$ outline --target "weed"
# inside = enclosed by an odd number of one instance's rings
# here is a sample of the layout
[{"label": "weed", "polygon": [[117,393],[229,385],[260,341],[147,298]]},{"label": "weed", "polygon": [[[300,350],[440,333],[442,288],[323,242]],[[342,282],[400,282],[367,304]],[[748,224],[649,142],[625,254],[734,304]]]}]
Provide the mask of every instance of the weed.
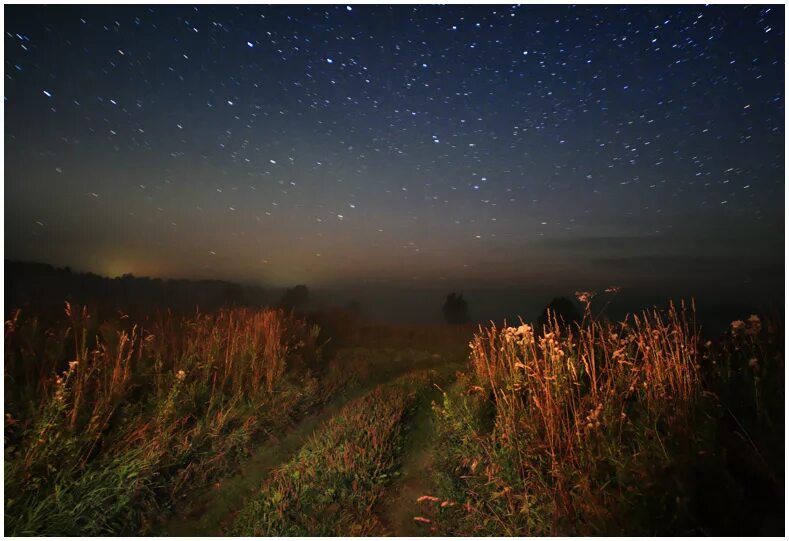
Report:
[{"label": "weed", "polygon": [[17,535],[109,535],[148,532],[154,516],[168,509],[185,490],[203,486],[238,463],[260,435],[281,429],[326,400],[342,387],[348,373],[334,368],[328,369],[320,360],[317,330],[282,310],[231,309],[187,318],[162,313],[137,325],[124,316],[98,324],[87,311],[67,304],[62,325],[45,331],[35,318],[26,318],[18,311],[6,322],[5,337],[6,420],[5,443],[6,534]]},{"label": "weed", "polygon": [[[757,317],[733,325],[733,331],[717,352],[701,350],[692,310],[671,308],[665,313],[653,311],[614,324],[594,321],[588,310],[584,322],[570,329],[553,322],[538,336],[531,326],[480,328],[470,344],[470,370],[435,409],[438,421],[437,497],[463,505],[428,506],[440,533],[455,535],[560,535],[716,533],[739,527],[730,520],[717,520],[700,510],[713,494],[722,507],[735,507],[744,487],[762,487],[767,495],[782,492],[782,440],[783,358],[777,340],[764,336]],[[724,457],[734,447],[724,442],[735,430],[743,443],[737,452],[749,465],[748,473],[734,476]],[[729,482],[731,490],[725,503],[715,478]],[[752,533],[759,522],[748,520]],[[763,344],[773,344],[768,355]],[[772,513],[763,508],[756,516]]]}]

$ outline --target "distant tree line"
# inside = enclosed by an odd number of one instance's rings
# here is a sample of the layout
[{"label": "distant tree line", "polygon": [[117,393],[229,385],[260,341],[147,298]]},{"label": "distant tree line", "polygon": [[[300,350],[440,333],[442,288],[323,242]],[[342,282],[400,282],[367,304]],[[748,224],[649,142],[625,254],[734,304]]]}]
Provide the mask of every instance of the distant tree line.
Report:
[{"label": "distant tree line", "polygon": [[[69,267],[58,268],[48,264],[9,261],[5,260],[5,318],[16,308],[28,309],[43,315],[62,312],[65,301],[86,305],[97,314],[103,312],[114,313],[118,312],[145,315],[156,309],[164,309],[176,312],[212,311],[226,306],[276,306],[300,315],[306,315],[328,327],[335,323],[344,327],[358,326],[363,317],[361,308],[356,302],[344,307],[325,308],[318,310],[306,285],[297,285],[280,294],[274,289],[245,285],[219,280],[195,280],[140,277],[128,274],[115,278],[104,277],[90,272],[82,273],[72,271]],[[544,308],[536,322],[540,327],[549,322],[548,311],[563,324],[570,325],[580,322],[581,317],[574,303],[566,297],[555,298]],[[471,322],[468,303],[462,293],[451,292],[446,296],[441,311],[444,322],[453,325],[463,325]]]},{"label": "distant tree line", "polygon": [[16,262],[5,260],[5,313],[18,308],[29,308],[40,314],[63,309],[65,301],[86,305],[97,310],[118,311],[147,314],[153,309],[159,308],[174,311],[192,312],[197,309],[207,311],[226,306],[258,306],[271,303],[275,297],[273,291],[254,286],[249,286],[218,280],[161,279],[135,276],[128,274],[115,278],[104,277],[93,273],[77,273],[68,268],[57,268],[51,265],[40,263]]},{"label": "distant tree line", "polygon": [[[581,321],[581,316],[575,304],[570,300],[564,297],[557,297],[552,300],[542,311],[536,322],[539,328],[554,322],[554,318],[561,325],[573,326]],[[455,325],[464,324],[471,322],[468,310],[468,304],[463,295],[452,292],[447,295],[441,310],[446,323]]]}]

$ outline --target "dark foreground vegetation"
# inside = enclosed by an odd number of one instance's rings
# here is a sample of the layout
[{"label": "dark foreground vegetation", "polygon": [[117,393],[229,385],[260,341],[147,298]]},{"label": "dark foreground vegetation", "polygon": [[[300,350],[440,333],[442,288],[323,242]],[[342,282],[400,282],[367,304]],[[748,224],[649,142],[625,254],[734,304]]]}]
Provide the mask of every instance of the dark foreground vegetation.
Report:
[{"label": "dark foreground vegetation", "polygon": [[[578,322],[548,312],[538,325],[503,326],[367,327],[345,311],[328,311],[307,319],[282,309],[232,308],[185,314],[160,310],[136,317],[115,310],[97,318],[89,309],[67,303],[55,316],[41,317],[29,308],[10,311],[5,324],[5,531],[6,535],[71,535],[172,534],[167,517],[181,516],[191,534],[268,535],[571,535],[782,534],[784,517],[784,388],[783,321],[755,317],[733,322],[727,336],[713,343],[702,337],[689,307],[647,312],[616,323],[595,320],[588,309]],[[276,454],[256,476],[261,480],[245,494],[230,494],[231,478],[259,450]],[[199,500],[217,512],[210,528],[199,521]],[[403,463],[421,464],[425,471],[408,474],[410,486],[401,478]],[[277,443],[301,432],[287,451]],[[414,415],[417,404],[424,404],[425,415]],[[395,519],[406,516],[407,529]]]}]

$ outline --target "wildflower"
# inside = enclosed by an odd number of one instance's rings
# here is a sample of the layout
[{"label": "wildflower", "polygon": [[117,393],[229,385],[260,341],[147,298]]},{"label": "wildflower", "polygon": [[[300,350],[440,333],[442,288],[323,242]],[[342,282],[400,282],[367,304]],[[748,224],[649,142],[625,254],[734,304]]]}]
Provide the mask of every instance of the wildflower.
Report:
[{"label": "wildflower", "polygon": [[56,386],[54,397],[56,401],[61,403],[65,402],[65,383],[66,383],[65,379],[60,376],[56,376],[55,382]]},{"label": "wildflower", "polygon": [[760,319],[757,315],[753,314],[747,319],[747,325],[746,334],[750,336],[754,336],[758,335],[761,331],[761,323]]},{"label": "wildflower", "polygon": [[595,292],[581,291],[575,291],[575,295],[578,300],[583,303],[590,303],[592,299],[595,295]]},{"label": "wildflower", "polygon": [[545,335],[539,339],[539,345],[540,347],[546,355],[551,352],[558,346],[558,342],[553,332],[545,333]]},{"label": "wildflower", "polygon": [[751,369],[756,370],[758,370],[759,363],[758,359],[754,357],[749,360],[748,365]]},{"label": "wildflower", "polygon": [[527,336],[532,334],[532,327],[529,325],[526,324],[519,326],[516,331],[516,334],[522,336]]},{"label": "wildflower", "polygon": [[590,430],[601,427],[600,417],[602,413],[603,409],[603,403],[598,403],[596,407],[590,411],[586,418],[587,423],[586,428]]},{"label": "wildflower", "polygon": [[517,329],[513,327],[506,327],[503,332],[504,338],[506,342],[511,342],[515,340],[516,338],[517,333]]},{"label": "wildflower", "polygon": [[184,370],[178,370],[178,372],[176,374],[176,379],[179,381],[184,381],[186,377],[186,374]]},{"label": "wildflower", "polygon": [[523,325],[519,326],[515,332],[515,334],[521,338],[519,342],[521,346],[529,346],[533,344],[534,340],[533,327],[524,323]]},{"label": "wildflower", "polygon": [[707,340],[705,344],[705,347],[710,348],[712,347],[713,343],[711,340]]},{"label": "wildflower", "polygon": [[79,363],[77,360],[75,360],[69,362],[69,371],[74,371],[78,367]]},{"label": "wildflower", "polygon": [[731,329],[734,334],[736,334],[745,328],[745,324],[746,323],[741,320],[736,320],[731,322]]}]

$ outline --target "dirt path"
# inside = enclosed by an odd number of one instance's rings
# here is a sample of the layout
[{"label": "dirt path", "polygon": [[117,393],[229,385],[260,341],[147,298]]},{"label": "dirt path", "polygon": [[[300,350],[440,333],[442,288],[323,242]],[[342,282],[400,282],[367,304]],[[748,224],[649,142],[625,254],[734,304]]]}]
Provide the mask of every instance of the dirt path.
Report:
[{"label": "dirt path", "polygon": [[246,460],[237,474],[222,480],[213,487],[194,496],[163,526],[160,535],[177,536],[204,536],[221,535],[222,528],[235,512],[242,508],[246,499],[255,492],[269,473],[278,466],[284,463],[298,451],[306,440],[322,422],[332,417],[347,400],[340,399],[317,414],[306,417],[281,438],[272,438],[266,441]]},{"label": "dirt path", "polygon": [[[280,438],[272,438],[266,441],[242,464],[238,473],[219,482],[211,488],[198,493],[188,499],[159,529],[158,535],[171,536],[204,536],[221,535],[223,529],[250,496],[254,495],[269,474],[296,454],[311,434],[325,422],[333,417],[343,406],[379,385],[395,378],[415,368],[405,364],[400,368],[379,371],[358,386],[340,395],[319,412],[303,419]],[[414,417],[414,428],[405,451],[408,462],[408,470],[404,464],[403,479],[414,485],[414,490],[418,489],[416,482],[424,468],[419,465],[421,444],[430,436],[430,400],[419,405]],[[444,378],[457,366],[435,355],[431,362],[419,368],[440,368]]]},{"label": "dirt path", "polygon": [[[430,535],[429,525],[415,521],[414,517],[420,515],[420,505],[416,502],[420,496],[429,494],[432,487],[432,477],[434,453],[432,400],[440,400],[441,391],[436,388],[422,399],[411,420],[411,427],[405,447],[400,478],[389,490],[389,496],[382,501],[378,508],[382,520],[386,526],[388,536],[409,537]],[[441,387],[447,386],[453,377],[445,373],[440,382]]]}]

